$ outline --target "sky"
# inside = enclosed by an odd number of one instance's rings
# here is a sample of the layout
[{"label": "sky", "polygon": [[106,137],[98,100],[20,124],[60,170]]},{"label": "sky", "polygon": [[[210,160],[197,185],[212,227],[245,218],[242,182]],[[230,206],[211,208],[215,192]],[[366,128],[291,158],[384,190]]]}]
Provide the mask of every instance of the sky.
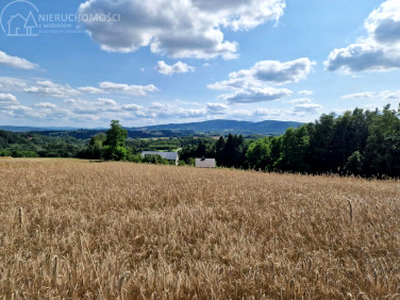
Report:
[{"label": "sky", "polygon": [[335,112],[339,114],[357,107],[365,109],[381,108],[389,103],[396,109],[400,101],[400,0],[285,0],[92,0],[88,1],[20,0],[1,0],[0,5],[0,125],[29,126],[67,126],[91,128],[108,126],[113,119],[117,119],[125,126],[142,126],[171,123],[182,123],[215,119],[229,119],[250,121],[285,120],[308,122],[315,121],[323,113]]}]

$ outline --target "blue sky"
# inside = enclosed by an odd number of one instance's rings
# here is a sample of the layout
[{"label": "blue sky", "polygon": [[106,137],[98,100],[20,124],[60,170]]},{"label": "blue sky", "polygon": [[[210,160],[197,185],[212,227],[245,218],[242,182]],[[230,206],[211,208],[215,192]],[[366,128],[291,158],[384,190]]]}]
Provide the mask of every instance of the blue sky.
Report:
[{"label": "blue sky", "polygon": [[[400,101],[400,0],[317,0],[157,0],[145,2],[140,0],[42,1],[1,1],[0,60],[0,125],[63,126],[90,127],[107,126],[111,119],[119,119],[123,125],[129,126],[222,119],[259,121],[268,119],[312,122],[323,113],[335,112],[339,114],[346,110],[358,107],[368,109],[381,108],[389,102],[395,108]],[[31,11],[35,21],[28,32],[26,20]],[[50,31],[49,26],[58,27],[56,31]]]}]

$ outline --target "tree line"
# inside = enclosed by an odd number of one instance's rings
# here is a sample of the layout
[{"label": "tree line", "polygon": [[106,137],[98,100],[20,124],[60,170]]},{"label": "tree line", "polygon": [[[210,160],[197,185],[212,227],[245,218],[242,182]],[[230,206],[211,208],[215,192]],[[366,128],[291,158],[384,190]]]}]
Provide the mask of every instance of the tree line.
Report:
[{"label": "tree line", "polygon": [[388,105],[381,111],[377,109],[373,111],[358,109],[346,112],[340,116],[333,114],[324,114],[315,122],[304,125],[296,129],[289,128],[284,135],[277,137],[269,137],[255,141],[249,147],[246,157],[250,168],[267,171],[284,171],[316,174],[329,173],[337,173],[343,175],[358,175],[368,177],[372,176],[379,177],[385,176],[400,177],[400,109],[394,110]]},{"label": "tree line", "polygon": [[357,108],[342,115],[330,114],[323,114],[317,121],[309,123],[297,128],[289,128],[282,136],[267,137],[256,140],[246,140],[241,136],[229,135],[226,140],[222,137],[212,143],[200,141],[197,146],[189,145],[182,149],[181,158],[187,161],[191,157],[207,157],[216,158],[217,166],[257,170],[271,172],[290,172],[308,174],[324,174],[329,173],[381,178],[386,176],[395,177],[400,177],[400,105],[397,111],[388,105],[381,110],[376,109],[372,111]]},{"label": "tree line", "polygon": [[25,157],[64,157],[69,158],[76,157],[83,147],[85,147],[86,142],[84,140],[80,140],[70,137],[49,137],[36,133],[16,133],[0,130],[0,156]]}]

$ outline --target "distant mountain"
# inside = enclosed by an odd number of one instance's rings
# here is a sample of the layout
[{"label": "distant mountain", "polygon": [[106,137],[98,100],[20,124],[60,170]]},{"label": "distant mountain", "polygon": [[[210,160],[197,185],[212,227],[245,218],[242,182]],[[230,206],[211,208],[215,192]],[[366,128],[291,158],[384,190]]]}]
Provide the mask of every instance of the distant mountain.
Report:
[{"label": "distant mountain", "polygon": [[63,131],[78,130],[77,128],[69,127],[40,127],[20,126],[0,126],[0,130],[3,130],[11,132],[32,132],[51,131]]},{"label": "distant mountain", "polygon": [[234,121],[235,120],[210,120],[210,121],[187,123],[172,124],[149,126],[131,129],[138,130],[157,131],[159,130],[182,131],[187,131],[194,132],[198,134],[207,134],[211,135],[216,134],[227,134],[231,133],[236,134],[244,134],[248,135],[252,134],[267,135],[279,135],[284,133],[288,127],[292,127],[296,128],[304,124],[303,123],[287,121],[276,121],[268,120],[260,122]]},{"label": "distant mountain", "polygon": [[[127,128],[130,138],[142,138],[183,136],[204,135],[226,135],[230,133],[234,134],[251,135],[280,135],[284,133],[288,127],[298,128],[303,123],[286,121],[273,121],[269,120],[260,122],[253,122],[229,120],[211,120],[202,122],[172,124],[149,126],[143,127]],[[104,132],[108,129],[81,129],[69,127],[40,127],[18,126],[0,126],[0,130],[4,130],[12,132],[29,132],[42,134],[48,136],[71,136],[80,139],[86,139],[100,132]]]}]

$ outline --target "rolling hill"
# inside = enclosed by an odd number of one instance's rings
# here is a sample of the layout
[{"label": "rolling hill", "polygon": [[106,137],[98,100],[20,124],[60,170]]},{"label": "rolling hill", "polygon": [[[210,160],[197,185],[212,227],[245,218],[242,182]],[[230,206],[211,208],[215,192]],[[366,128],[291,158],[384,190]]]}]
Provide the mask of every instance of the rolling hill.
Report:
[{"label": "rolling hill", "polygon": [[[234,134],[253,135],[278,135],[282,134],[290,127],[299,127],[303,123],[287,121],[278,121],[268,120],[260,122],[253,122],[229,120],[209,120],[209,121],[189,123],[183,123],[159,125],[140,127],[127,128],[130,137],[175,136],[188,136],[200,134],[203,135],[226,135],[230,133]],[[4,130],[14,132],[39,132],[46,135],[53,135],[57,132],[63,135],[70,135],[79,138],[83,135],[86,138],[100,132],[107,130],[106,128],[88,129],[82,129],[67,127],[50,127],[8,126],[0,126],[0,130]]]},{"label": "rolling hill", "polygon": [[287,121],[278,121],[268,120],[260,122],[253,122],[229,120],[210,120],[210,121],[187,123],[172,124],[151,126],[136,128],[133,129],[137,130],[144,130],[155,131],[160,130],[183,131],[191,131],[196,133],[211,134],[227,134],[231,133],[238,134],[249,134],[272,135],[278,135],[284,133],[288,127],[299,127],[303,123]]}]

